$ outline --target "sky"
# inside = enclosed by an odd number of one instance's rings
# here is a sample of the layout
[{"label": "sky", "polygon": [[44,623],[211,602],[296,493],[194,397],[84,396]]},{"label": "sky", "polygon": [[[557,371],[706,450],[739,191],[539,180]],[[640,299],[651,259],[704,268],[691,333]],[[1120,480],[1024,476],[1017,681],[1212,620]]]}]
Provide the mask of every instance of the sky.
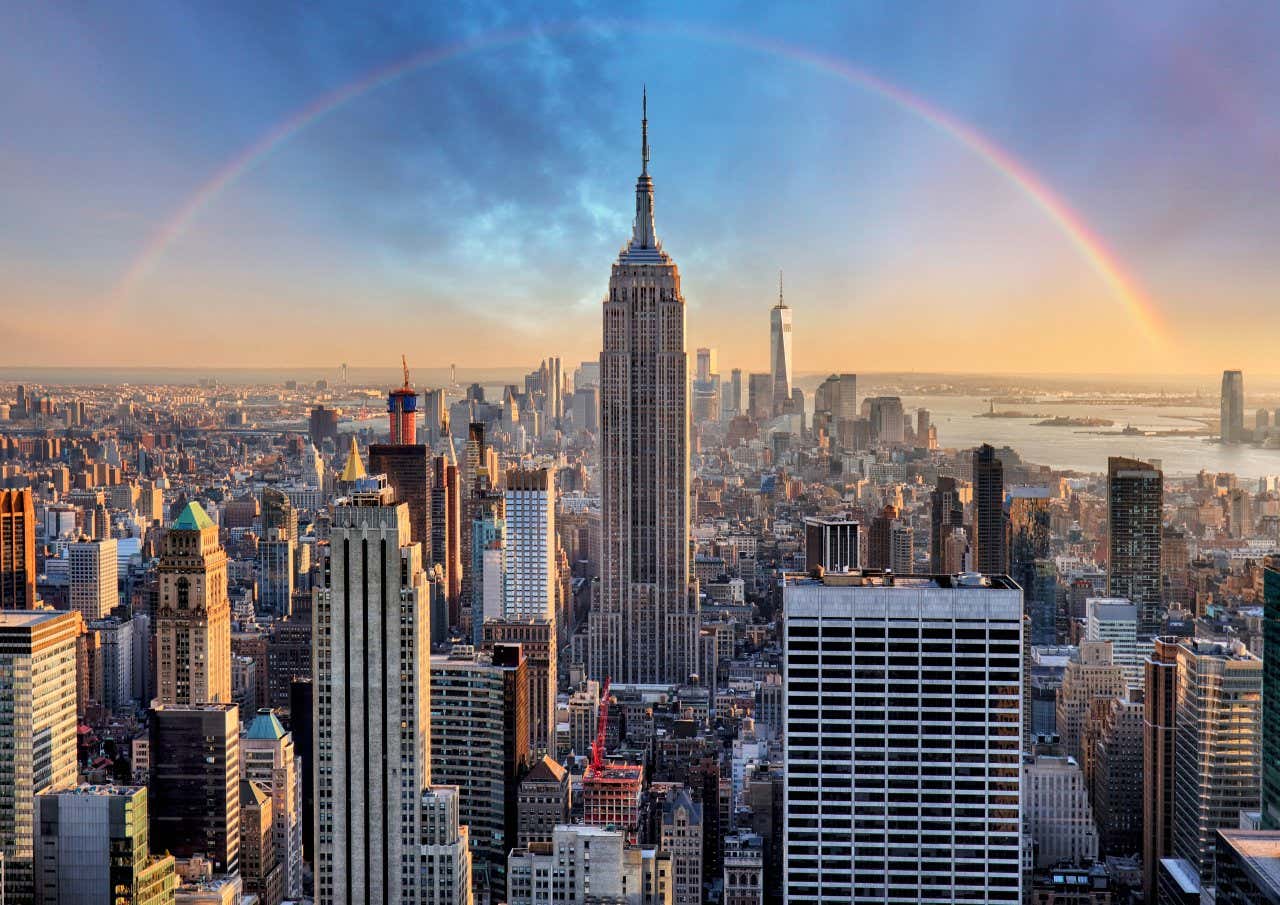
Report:
[{"label": "sky", "polygon": [[87,2],[0,6],[0,325],[6,366],[360,366],[396,364],[520,367],[552,354],[573,362],[597,357],[608,268],[630,232],[639,162],[640,94],[647,84],[658,234],[681,271],[689,347],[716,346],[721,369],[765,370],[779,270],[793,315],[795,367],[801,372],[899,370],[1031,373],[1278,373],[1280,190],[1280,3],[637,3],[473,2],[399,4]]}]

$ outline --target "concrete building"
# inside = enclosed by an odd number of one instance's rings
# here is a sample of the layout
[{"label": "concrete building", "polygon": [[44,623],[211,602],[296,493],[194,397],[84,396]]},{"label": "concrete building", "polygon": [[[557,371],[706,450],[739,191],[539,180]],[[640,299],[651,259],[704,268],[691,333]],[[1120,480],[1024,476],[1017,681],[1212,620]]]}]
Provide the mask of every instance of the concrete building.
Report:
[{"label": "concrete building", "polygon": [[257,783],[242,778],[239,785],[241,844],[240,872],[246,893],[256,895],[260,905],[279,905],[283,899],[283,873],[275,844],[272,799],[270,793]]},{"label": "concrete building", "polygon": [[551,845],[512,849],[508,859],[507,905],[540,905],[552,902],[574,903],[605,902],[623,905],[672,905],[670,858],[663,853],[627,846],[622,832],[591,826],[572,825],[556,827]]},{"label": "concrete building", "polygon": [[558,647],[555,621],[529,618],[516,620],[504,619],[487,620],[482,627],[483,648],[490,651],[498,644],[520,644],[527,665],[529,710],[528,719],[530,752],[534,757],[555,752],[556,702],[558,667]]},{"label": "concrete building", "polygon": [[95,540],[83,539],[68,546],[70,584],[69,588],[71,609],[81,614],[86,623],[105,618],[119,605],[118,584],[118,560],[117,543],[113,538]]},{"label": "concrete building", "polygon": [[37,794],[71,788],[77,779],[76,647],[82,624],[78,614],[40,610],[0,610],[0,864],[4,869],[3,898],[6,905],[27,905],[33,901],[34,840],[38,829],[34,815],[34,801]]},{"label": "concrete building", "polygon": [[725,837],[724,843],[723,894],[723,905],[764,905],[764,846],[762,837],[754,833],[739,833]]},{"label": "concrete building", "polygon": [[660,849],[671,856],[673,905],[701,905],[704,899],[702,870],[703,832],[702,805],[693,800],[686,789],[681,788],[665,798],[662,811]]},{"label": "concrete building", "polygon": [[1144,727],[1144,705],[1139,696],[1135,699],[1112,698],[1108,700],[1093,745],[1093,773],[1090,783],[1091,801],[1099,831],[1099,848],[1102,855],[1128,856],[1141,851],[1142,843]]},{"label": "concrete building", "polygon": [[1057,696],[1056,723],[1063,750],[1083,767],[1086,762],[1085,751],[1085,731],[1094,699],[1101,697],[1128,698],[1128,688],[1123,667],[1113,662],[1111,642],[1106,641],[1085,641],[1080,646],[1077,654],[1067,664]]},{"label": "concrete building", "polygon": [[1107,641],[1111,643],[1112,662],[1122,668],[1129,689],[1142,689],[1145,679],[1145,662],[1151,651],[1153,643],[1149,640],[1140,641],[1138,635],[1139,619],[1138,608],[1124,598],[1087,598],[1084,639],[1088,641]]},{"label": "concrete building", "polygon": [[1035,755],[1023,765],[1023,806],[1025,825],[1034,843],[1036,868],[1044,868],[1064,862],[1079,866],[1095,861],[1098,855],[1098,836],[1083,773],[1078,763],[1071,757]]},{"label": "concrete building", "polygon": [[504,495],[505,527],[504,601],[503,617],[507,619],[529,618],[551,620],[555,614],[556,541],[555,524],[555,488],[552,474],[546,468],[535,471],[515,470],[507,471]]},{"label": "concrete building", "polygon": [[205,704],[188,707],[158,705],[152,710],[149,743],[150,773],[148,784],[151,845],[158,851],[169,851],[179,858],[205,857],[212,865],[215,873],[233,874],[238,870],[240,857],[240,790],[239,711],[235,704]]},{"label": "concrete building", "polygon": [[1145,664],[1143,740],[1143,847],[1144,889],[1154,891],[1160,881],[1159,868],[1162,862],[1171,856],[1174,791],[1174,753],[1177,677],[1177,640],[1156,638],[1151,656]]},{"label": "concrete building", "polygon": [[324,587],[316,591],[313,623],[315,657],[314,696],[316,869],[316,897],[319,905],[378,905],[385,902],[420,903],[419,861],[421,796],[431,776],[431,750],[428,589],[420,545],[412,542],[408,505],[394,502],[391,489],[372,477],[356,482],[354,492],[333,508],[330,563]]},{"label": "concrete building", "polygon": [[861,566],[859,555],[859,522],[843,517],[807,517],[805,521],[805,537],[806,567],[810,569],[819,566],[829,571],[853,570]]},{"label": "concrete building", "polygon": [[568,771],[549,756],[542,756],[519,782],[516,806],[518,813],[516,847],[528,848],[536,844],[548,844],[552,842],[553,832],[556,826],[568,823],[571,806],[571,795]]},{"label": "concrete building", "polygon": [[1280,901],[1280,833],[1266,830],[1224,829],[1218,831],[1215,858],[1216,905],[1278,905]]},{"label": "concrete building", "polygon": [[[788,903],[830,901],[897,903],[968,901],[1020,902],[1022,880],[1020,782],[1022,603],[1020,590],[1005,578],[976,576],[887,576],[866,572],[814,580],[788,576],[784,585],[786,688],[785,884]],[[859,802],[856,824],[850,799]]]},{"label": "concrete building", "polygon": [[469,842],[469,828],[460,822],[460,793],[457,787],[434,785],[423,791],[421,809],[421,871],[422,905],[471,905],[473,898],[471,869],[472,859]]},{"label": "concrete building", "polygon": [[110,617],[88,623],[87,631],[95,635],[97,642],[93,653],[94,663],[92,670],[99,695],[97,701],[110,712],[123,715],[132,715],[138,700],[135,690],[135,679],[134,675],[135,657],[134,620]]},{"label": "concrete building", "polygon": [[603,348],[601,354],[601,514],[602,572],[599,597],[589,616],[588,675],[623,682],[683,682],[697,670],[698,612],[696,590],[690,587],[688,362],[685,347],[685,307],[678,268],[656,238],[653,184],[648,172],[647,114],[642,123],[642,171],[636,186],[636,211],[632,236],[614,264],[603,309]]},{"label": "concrete building", "polygon": [[270,709],[259,710],[240,740],[242,771],[244,779],[255,783],[271,796],[273,821],[272,832],[276,858],[281,866],[283,893],[290,898],[302,897],[303,864],[302,841],[302,772],[301,763],[295,752],[292,734],[286,731]]},{"label": "concrete building", "polygon": [[188,503],[166,533],[159,565],[159,596],[155,615],[157,676],[157,699],[160,704],[184,707],[205,703],[229,703],[232,699],[230,631],[230,605],[227,592],[227,555],[219,543],[219,529],[197,502]]},{"label": "concrete building", "polygon": [[153,856],[149,850],[148,800],[146,787],[81,785],[70,789],[45,791],[35,796],[35,901],[45,905],[172,905],[177,881],[173,855]]}]

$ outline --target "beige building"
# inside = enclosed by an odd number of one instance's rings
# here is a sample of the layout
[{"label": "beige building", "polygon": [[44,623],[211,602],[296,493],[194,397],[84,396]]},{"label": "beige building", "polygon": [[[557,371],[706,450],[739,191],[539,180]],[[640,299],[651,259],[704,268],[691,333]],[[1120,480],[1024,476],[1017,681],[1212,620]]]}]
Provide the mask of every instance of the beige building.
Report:
[{"label": "beige building", "polygon": [[80,613],[86,622],[92,622],[103,618],[119,605],[117,547],[117,541],[111,538],[96,540],[85,539],[68,546],[69,567],[69,592],[71,609]]},{"label": "beige building", "polygon": [[1123,666],[1113,662],[1111,641],[1083,641],[1078,654],[1067,665],[1058,695],[1056,709],[1057,728],[1064,751],[1083,767],[1085,762],[1084,752],[1085,728],[1094,698],[1128,698],[1126,675]]},{"label": "beige building", "polygon": [[673,905],[671,861],[670,856],[654,849],[626,846],[622,832],[590,826],[566,825],[555,828],[552,844],[513,849],[508,857],[507,885],[507,905],[539,905],[546,902],[607,902],[628,905]]},{"label": "beige building", "polygon": [[207,703],[230,703],[232,699],[230,625],[230,608],[227,592],[227,557],[219,542],[219,530],[199,504],[191,501],[167,531],[159,566],[159,598],[156,617],[157,700],[163,705],[184,706]]},{"label": "beige building", "polygon": [[548,756],[543,756],[529,771],[519,785],[517,796],[517,847],[527,848],[534,844],[550,844],[556,826],[568,823],[571,804],[571,795],[568,771]]},{"label": "beige building", "polygon": [[590,612],[587,674],[596,679],[627,683],[681,683],[697,670],[698,611],[696,589],[690,587],[688,362],[685,346],[685,306],[678,269],[655,235],[653,182],[648,173],[647,114],[642,127],[642,171],[636,185],[636,209],[632,236],[614,263],[603,308],[603,348],[601,352],[601,579],[599,600]]}]

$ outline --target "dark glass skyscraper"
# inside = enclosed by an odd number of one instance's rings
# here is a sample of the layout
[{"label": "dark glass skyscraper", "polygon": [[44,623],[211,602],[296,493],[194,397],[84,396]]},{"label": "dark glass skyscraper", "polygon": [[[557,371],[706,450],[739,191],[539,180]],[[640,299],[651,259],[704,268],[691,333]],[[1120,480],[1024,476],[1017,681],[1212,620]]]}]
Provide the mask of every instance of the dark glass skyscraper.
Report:
[{"label": "dark glass skyscraper", "polygon": [[1224,443],[1239,443],[1245,439],[1243,377],[1242,372],[1238,370],[1225,370],[1222,377],[1220,407],[1220,437]]},{"label": "dark glass skyscraper", "polygon": [[1264,574],[1264,598],[1265,602],[1263,663],[1262,774],[1261,818],[1263,829],[1280,829],[1280,554],[1267,558]]},{"label": "dark glass skyscraper", "polygon": [[976,571],[988,575],[1004,574],[1008,569],[1003,503],[1004,487],[1003,464],[989,444],[983,444],[973,453],[973,487],[974,527],[972,544],[973,552],[973,564]]},{"label": "dark glass skyscraper", "polygon": [[946,540],[953,530],[964,526],[964,506],[959,494],[956,480],[952,477],[940,476],[934,489],[930,494],[930,570],[937,575],[946,572],[944,555]]},{"label": "dark glass skyscraper", "polygon": [[1108,461],[1109,550],[1108,591],[1110,596],[1127,598],[1138,607],[1140,631],[1151,635],[1159,630],[1161,619],[1161,567],[1163,474],[1147,462],[1112,456]]}]

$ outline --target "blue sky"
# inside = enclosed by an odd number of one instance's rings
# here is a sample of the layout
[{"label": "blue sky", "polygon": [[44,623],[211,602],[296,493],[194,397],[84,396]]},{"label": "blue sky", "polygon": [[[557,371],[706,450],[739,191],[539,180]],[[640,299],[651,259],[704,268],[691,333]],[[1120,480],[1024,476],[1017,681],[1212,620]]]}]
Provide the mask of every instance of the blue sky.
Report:
[{"label": "blue sky", "polygon": [[[15,330],[23,364],[375,365],[404,352],[428,365],[444,354],[469,365],[519,365],[556,352],[574,361],[599,352],[599,310],[611,260],[629,231],[637,169],[640,85],[648,84],[659,234],[680,265],[689,307],[689,344],[718,346],[723,367],[762,368],[778,268],[785,270],[800,370],[914,368],[922,370],[1213,371],[1230,365],[1275,372],[1274,355],[1253,338],[1260,324],[1280,325],[1274,245],[1280,213],[1279,7],[1273,4],[989,3],[599,5],[482,3],[377,5],[140,3],[10,4],[0,16],[0,198],[0,317]],[[1006,176],[934,125],[889,99],[792,57],[741,46],[733,32],[855,64],[972,126],[1030,170],[1074,209],[1151,299],[1170,340],[1154,344],[1062,231]],[[269,130],[321,96],[416,53],[500,31],[525,35],[376,86],[302,128],[210,200],[126,293],[116,287],[156,234],[211,177]],[[74,325],[88,326],[89,342],[67,340]]]}]

